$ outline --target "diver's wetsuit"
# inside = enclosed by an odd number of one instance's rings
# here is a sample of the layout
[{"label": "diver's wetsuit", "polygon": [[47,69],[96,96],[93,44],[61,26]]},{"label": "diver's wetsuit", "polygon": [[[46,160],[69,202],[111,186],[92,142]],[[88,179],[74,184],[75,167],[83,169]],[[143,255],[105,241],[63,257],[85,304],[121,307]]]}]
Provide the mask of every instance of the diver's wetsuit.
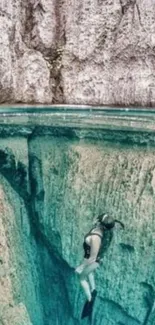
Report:
[{"label": "diver's wetsuit", "polygon": [[[93,229],[91,229],[89,233],[88,232],[84,238],[83,249],[84,247],[84,257],[85,259],[89,259],[91,251],[91,247],[90,245],[86,243],[86,238],[89,236],[93,236],[93,235],[97,236],[101,238],[101,242],[103,237],[103,236],[96,232],[92,232]],[[100,259],[100,249],[99,251],[96,258],[96,262],[99,263]]]}]

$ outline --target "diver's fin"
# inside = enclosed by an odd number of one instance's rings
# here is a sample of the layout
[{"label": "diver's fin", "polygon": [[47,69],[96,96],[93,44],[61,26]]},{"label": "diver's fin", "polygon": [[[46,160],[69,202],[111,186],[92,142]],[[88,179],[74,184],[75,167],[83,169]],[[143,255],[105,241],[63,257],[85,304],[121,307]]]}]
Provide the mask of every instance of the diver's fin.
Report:
[{"label": "diver's fin", "polygon": [[81,318],[82,319],[88,316],[89,316],[90,310],[90,306],[91,300],[90,302],[88,301],[87,300],[84,306],[82,311]]},{"label": "diver's fin", "polygon": [[82,319],[86,317],[91,316],[93,308],[93,307],[97,293],[97,292],[95,289],[92,293],[92,298],[90,302],[88,301],[87,300],[82,311],[81,318]]},{"label": "diver's fin", "polygon": [[92,292],[92,298],[93,304],[97,295],[97,290],[94,289]]}]

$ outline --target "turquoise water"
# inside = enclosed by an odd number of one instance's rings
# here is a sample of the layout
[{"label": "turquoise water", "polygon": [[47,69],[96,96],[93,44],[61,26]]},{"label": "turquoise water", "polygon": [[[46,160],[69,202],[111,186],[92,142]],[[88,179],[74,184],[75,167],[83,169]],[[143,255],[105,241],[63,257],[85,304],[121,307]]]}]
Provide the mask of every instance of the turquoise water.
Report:
[{"label": "turquoise water", "polygon": [[[4,262],[0,263],[4,278],[0,283],[1,287],[0,296],[1,300],[0,319],[5,324],[6,318],[8,325],[88,325],[154,325],[155,313],[155,261],[154,257],[155,245],[155,127],[154,119],[155,113],[153,109],[73,107],[36,107],[32,106],[22,107],[0,107],[0,203],[1,209],[0,218],[1,230],[4,226],[3,244],[0,248],[0,256]],[[118,225],[115,229],[110,246],[105,247],[103,262],[95,273],[95,278],[97,294],[91,318],[81,319],[81,314],[86,298],[80,284],[79,279],[73,270],[83,261],[83,238],[91,227],[95,216],[105,211],[122,221],[125,225],[124,231]],[[8,303],[1,302],[3,296],[8,297]],[[10,284],[6,285],[5,276],[9,277]],[[18,316],[17,322],[8,314]],[[0,244],[2,233],[2,229],[0,235]]]}]

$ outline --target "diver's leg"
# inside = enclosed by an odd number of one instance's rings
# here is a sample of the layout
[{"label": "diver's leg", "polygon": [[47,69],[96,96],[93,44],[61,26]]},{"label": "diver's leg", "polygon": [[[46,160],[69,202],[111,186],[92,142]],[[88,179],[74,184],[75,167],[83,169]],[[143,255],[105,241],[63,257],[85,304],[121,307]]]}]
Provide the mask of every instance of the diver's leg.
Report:
[{"label": "diver's leg", "polygon": [[[80,279],[80,283],[85,293],[88,300],[89,301],[91,301],[92,295],[91,296],[91,291],[94,291],[95,287],[95,284],[93,272],[99,265],[97,262],[95,262],[91,264],[84,267],[83,271],[79,275]],[[91,275],[89,279],[89,276],[91,274],[93,275]],[[88,282],[87,280],[88,277]],[[89,283],[90,281],[90,285]]]},{"label": "diver's leg", "polygon": [[89,275],[90,274],[94,272],[99,266],[99,263],[98,262],[94,262],[90,264],[88,264],[86,265],[81,273],[81,277],[83,274],[83,277],[88,277]]},{"label": "diver's leg", "polygon": [[93,272],[92,272],[88,274],[89,283],[90,283],[91,292],[93,292],[96,288],[94,274]]},{"label": "diver's leg", "polygon": [[78,266],[75,270],[75,274],[76,273],[78,274],[81,286],[82,287],[84,292],[86,296],[88,301],[91,301],[91,292],[90,288],[89,283],[87,280],[87,274],[85,274],[85,268],[87,268],[85,261],[85,259],[82,264]]},{"label": "diver's leg", "polygon": [[87,278],[82,277],[81,275],[80,278],[80,282],[81,286],[83,289],[88,301],[90,302],[91,300],[91,293],[90,286],[86,279]]},{"label": "diver's leg", "polygon": [[[82,286],[87,297],[87,300],[83,308],[81,316],[82,319],[89,316],[90,318],[92,313],[93,307],[97,293],[96,289],[95,288],[95,283],[93,271],[99,266],[97,265],[88,265],[90,266],[86,268],[88,269],[83,270],[82,274],[80,275],[81,279],[80,278],[81,286]],[[88,277],[88,283],[86,280]]]}]

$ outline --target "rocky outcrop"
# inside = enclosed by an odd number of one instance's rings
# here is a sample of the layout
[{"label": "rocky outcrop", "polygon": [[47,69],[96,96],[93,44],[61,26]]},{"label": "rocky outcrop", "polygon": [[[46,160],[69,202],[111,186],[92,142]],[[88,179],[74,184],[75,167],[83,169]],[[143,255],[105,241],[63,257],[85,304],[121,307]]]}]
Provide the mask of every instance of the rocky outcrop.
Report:
[{"label": "rocky outcrop", "polygon": [[98,0],[94,1],[86,0],[64,1],[34,0],[16,1],[10,0],[6,2],[1,0],[0,9],[0,41],[1,45],[0,62],[0,102],[49,103],[55,103],[109,105],[134,105],[153,106],[155,102],[154,71],[155,40],[154,36],[155,32],[154,16],[155,12],[155,0],[119,0],[113,1],[107,0],[103,1]]},{"label": "rocky outcrop", "polygon": [[94,216],[105,210],[112,214],[124,222],[125,226],[124,232],[117,225],[111,245],[105,252],[103,262],[96,275],[96,283],[98,291],[91,325],[140,325],[153,325],[155,313],[154,240],[154,190],[155,168],[154,158],[153,133],[145,133],[115,130],[95,129],[79,130],[73,127],[37,127],[27,133],[19,135],[21,131],[19,125],[11,139],[7,137],[1,126],[0,159],[0,324],[5,325],[67,325],[79,325],[81,311],[85,298],[73,269],[80,263],[83,256],[82,243],[84,234],[91,227]]}]

